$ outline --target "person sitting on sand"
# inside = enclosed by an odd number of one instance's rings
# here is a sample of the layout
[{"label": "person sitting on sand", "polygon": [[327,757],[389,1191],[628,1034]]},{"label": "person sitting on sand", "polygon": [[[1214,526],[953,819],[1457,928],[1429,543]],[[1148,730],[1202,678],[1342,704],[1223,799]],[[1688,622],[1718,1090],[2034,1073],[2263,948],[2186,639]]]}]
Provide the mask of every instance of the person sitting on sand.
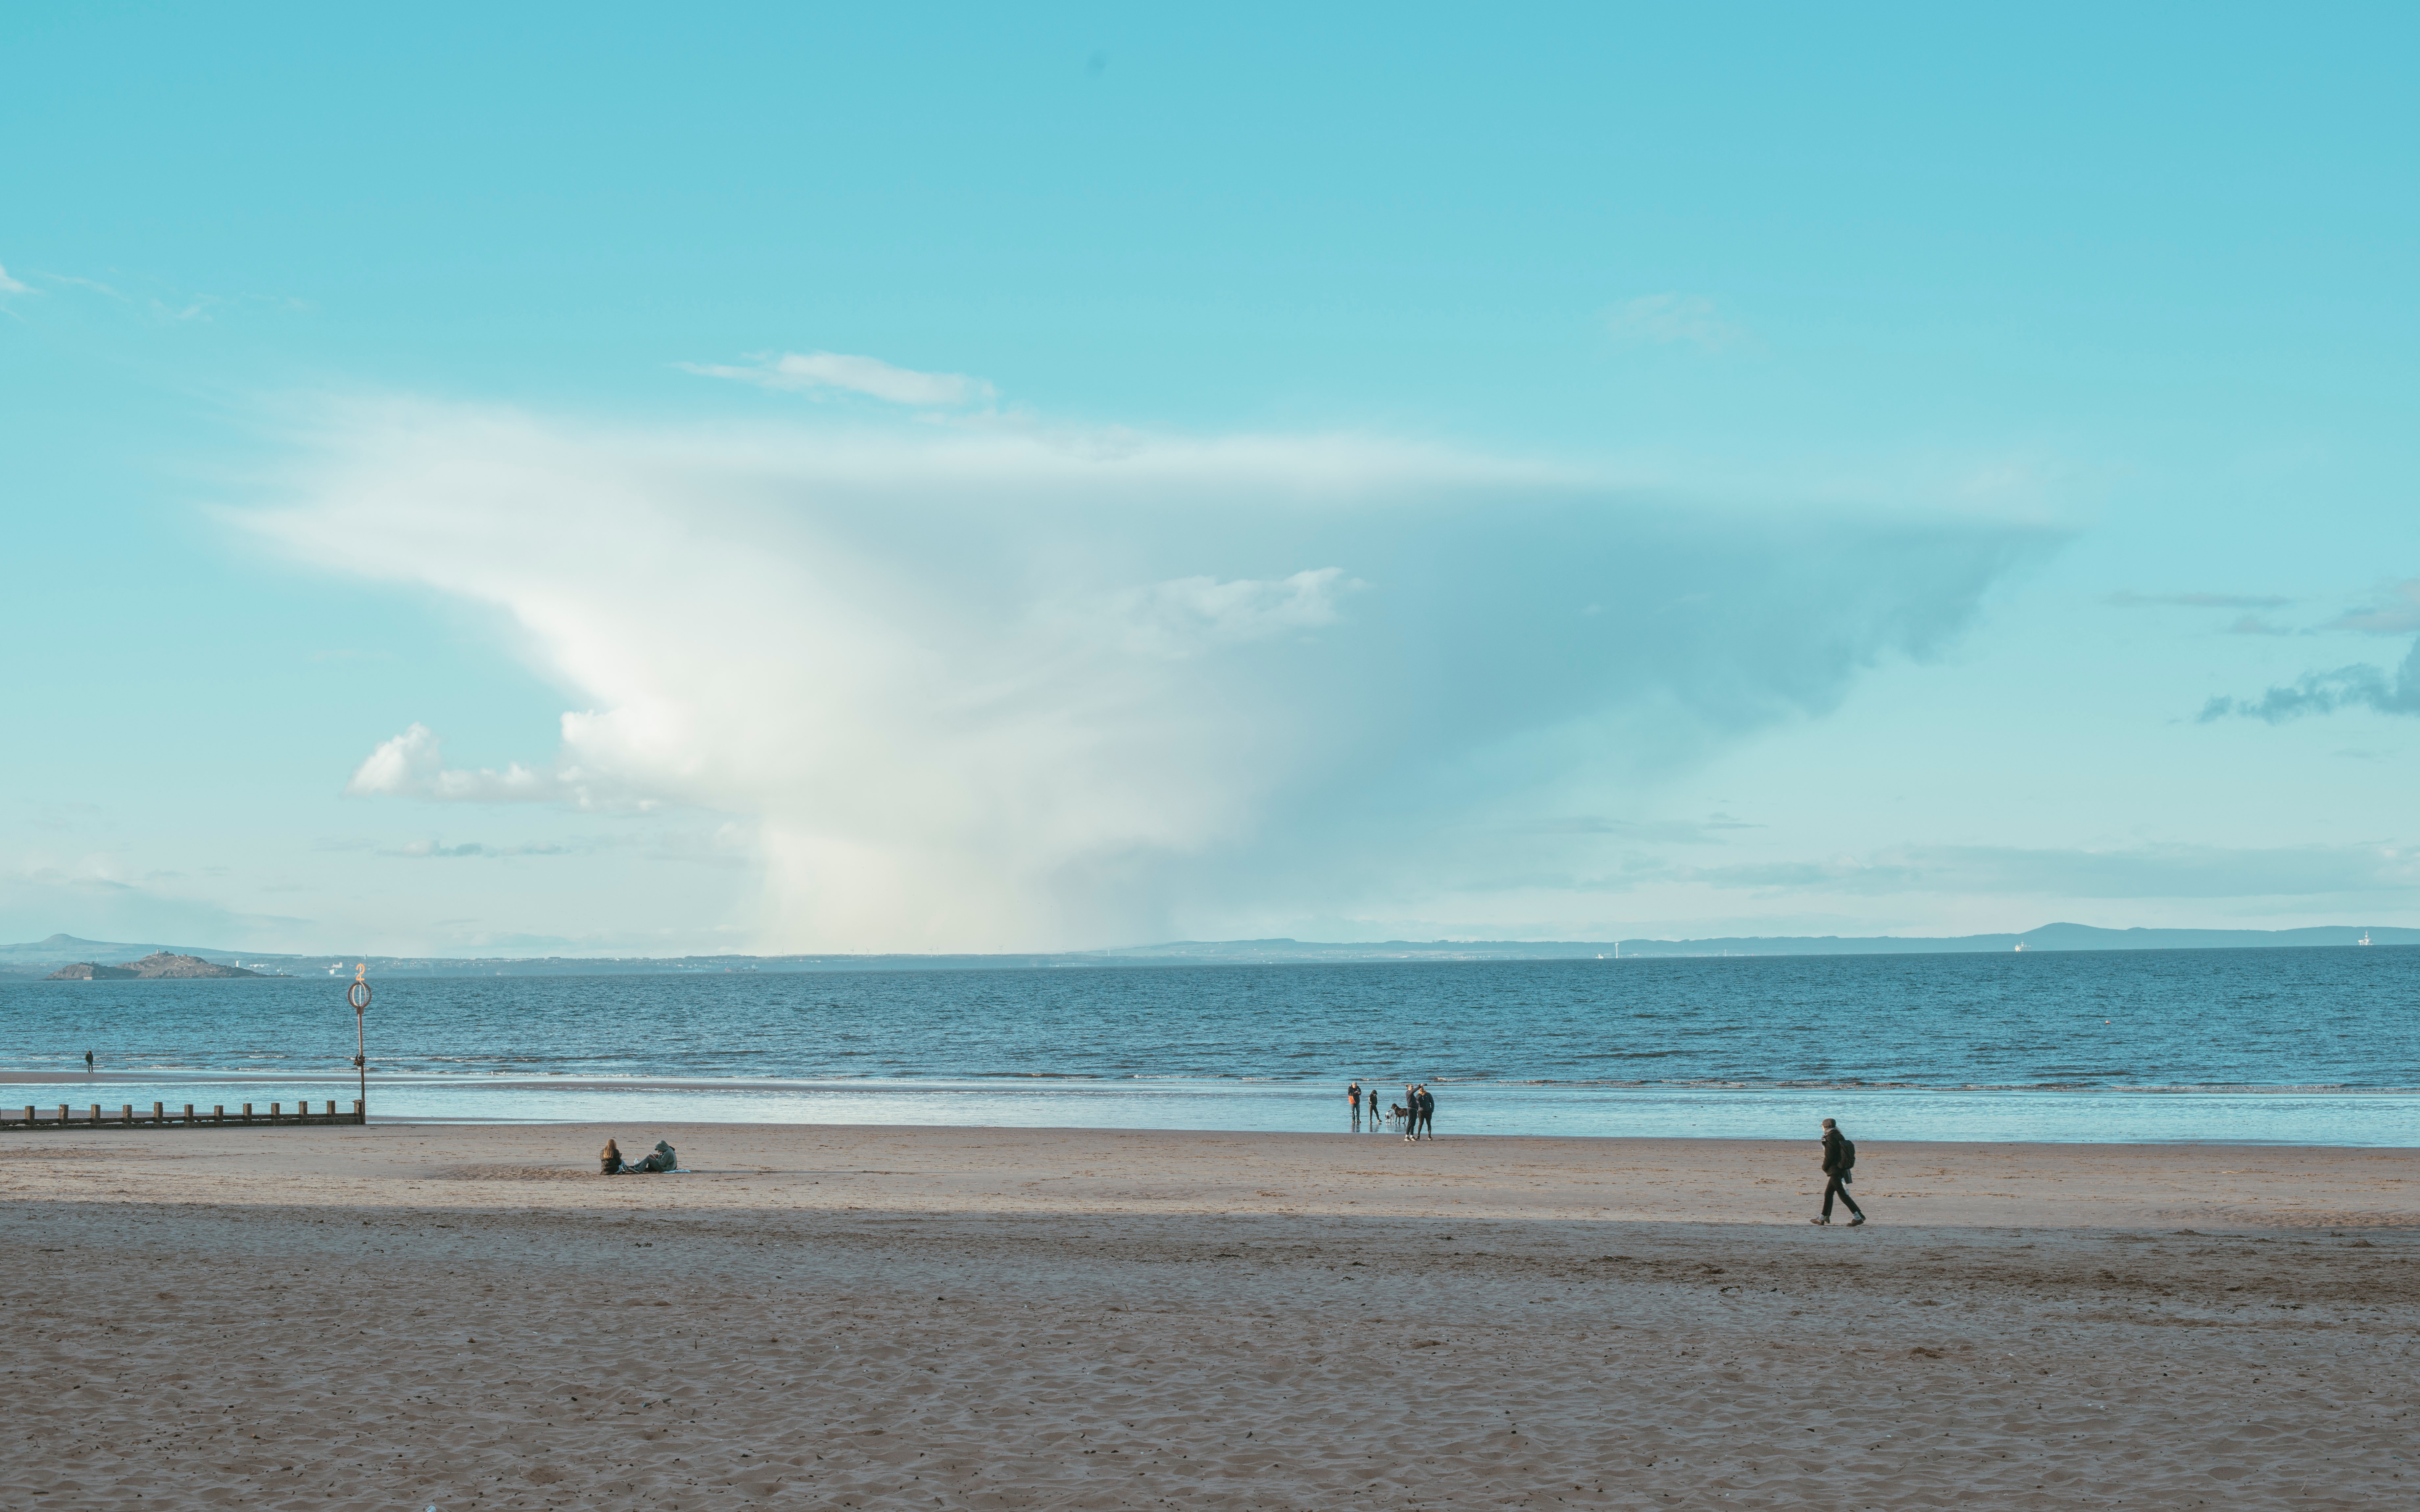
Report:
[{"label": "person sitting on sand", "polygon": [[624,1169],[624,1162],[615,1141],[609,1138],[600,1152],[600,1174],[610,1175],[616,1174]]},{"label": "person sitting on sand", "polygon": [[675,1171],[679,1165],[675,1149],[667,1143],[659,1140],[656,1145],[653,1152],[637,1162],[626,1165],[622,1169],[627,1173],[655,1173]]}]

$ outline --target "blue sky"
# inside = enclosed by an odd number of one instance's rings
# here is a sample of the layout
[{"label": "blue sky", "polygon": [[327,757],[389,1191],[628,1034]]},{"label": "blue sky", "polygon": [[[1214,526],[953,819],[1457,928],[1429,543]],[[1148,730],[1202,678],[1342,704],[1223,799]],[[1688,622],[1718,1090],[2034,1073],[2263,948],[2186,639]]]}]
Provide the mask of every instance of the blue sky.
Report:
[{"label": "blue sky", "polygon": [[1176,19],[1109,8],[838,11],[432,6],[403,22],[302,8],[56,9],[0,22],[0,498],[13,569],[0,609],[10,690],[0,826],[0,930],[268,949],[643,952],[701,949],[1022,949],[1275,934],[1332,938],[1968,932],[2070,919],[2106,924],[2420,924],[2420,532],[2414,532],[2414,104],[2397,69],[2420,27],[2400,8],[2039,8],[1988,22],[1916,9],[1246,9]]}]

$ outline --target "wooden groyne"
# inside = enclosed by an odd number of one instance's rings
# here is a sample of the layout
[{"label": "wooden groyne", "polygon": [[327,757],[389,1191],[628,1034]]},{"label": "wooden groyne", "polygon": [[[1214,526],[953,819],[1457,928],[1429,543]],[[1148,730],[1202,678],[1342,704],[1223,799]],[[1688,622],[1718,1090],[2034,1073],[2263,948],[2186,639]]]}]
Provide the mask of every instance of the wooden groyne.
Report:
[{"label": "wooden groyne", "polygon": [[155,1103],[144,1113],[134,1104],[121,1104],[111,1110],[101,1104],[58,1104],[54,1111],[36,1106],[0,1110],[0,1128],[61,1132],[125,1128],[337,1125],[358,1125],[366,1123],[365,1103],[355,1100],[348,1112],[340,1112],[334,1100],[326,1101],[324,1113],[313,1113],[307,1099],[289,1111],[283,1103],[269,1103],[261,1113],[249,1102],[231,1114],[225,1105],[213,1105],[205,1113],[194,1104],[183,1104],[181,1114],[171,1111],[166,1103]]}]

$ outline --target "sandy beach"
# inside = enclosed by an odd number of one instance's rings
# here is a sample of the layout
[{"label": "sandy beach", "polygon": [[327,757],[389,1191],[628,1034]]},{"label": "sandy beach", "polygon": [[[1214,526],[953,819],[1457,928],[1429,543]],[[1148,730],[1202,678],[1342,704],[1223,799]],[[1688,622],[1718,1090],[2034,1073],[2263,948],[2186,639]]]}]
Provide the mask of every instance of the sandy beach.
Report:
[{"label": "sandy beach", "polygon": [[[375,1126],[0,1135],[0,1219],[8,1236],[0,1504],[9,1507],[1305,1507],[1341,1504],[1907,1507],[2408,1505],[2420,1487],[2412,1379],[2420,1151],[2309,1148],[1866,1144],[1856,1189],[1874,1223],[1816,1229],[1813,1142],[1572,1140],[762,1126]],[[600,1179],[593,1152],[610,1132],[629,1150],[670,1137],[691,1174]]]}]

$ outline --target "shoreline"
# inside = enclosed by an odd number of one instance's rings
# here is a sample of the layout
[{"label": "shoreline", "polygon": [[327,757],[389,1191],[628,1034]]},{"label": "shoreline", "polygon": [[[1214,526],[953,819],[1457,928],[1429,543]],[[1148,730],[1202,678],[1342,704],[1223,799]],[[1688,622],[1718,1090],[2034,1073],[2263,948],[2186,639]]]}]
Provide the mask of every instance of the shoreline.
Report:
[{"label": "shoreline", "polygon": [[[1835,1116],[1854,1138],[1947,1142],[2178,1145],[2210,1143],[2319,1148],[2420,1149],[2420,1095],[2400,1090],[2040,1088],[1950,1089],[1895,1087],[1586,1086],[1531,1083],[1459,1083],[1429,1078],[1438,1096],[1437,1129],[1452,1136],[1648,1137],[1750,1139],[1796,1136]],[[1293,1134],[1343,1133],[1350,1127],[1333,1088],[1303,1082],[982,1079],[976,1080],[563,1077],[482,1073],[373,1076],[367,1096],[374,1121],[520,1124],[672,1121],[780,1126],[1230,1131]],[[117,1109],[123,1104],[209,1107],[332,1099],[349,1109],[359,1092],[349,1067],[333,1072],[0,1072],[0,1105]]]},{"label": "shoreline", "polygon": [[[690,1118],[659,1124],[641,1119],[461,1117],[371,1113],[366,1125],[372,1129],[444,1131],[490,1129],[543,1132],[583,1131],[600,1134],[637,1123],[691,1131],[726,1131],[752,1135],[783,1131],[818,1134],[1148,1135],[1238,1137],[1249,1135],[1318,1141],[1404,1142],[1394,1132],[1265,1130],[1229,1131],[1079,1125],[974,1125],[955,1123],[781,1123]],[[2064,1151],[2124,1150],[2148,1153],[2181,1149],[2247,1149],[2352,1154],[2388,1153],[2412,1150],[2406,1146],[2235,1138],[2181,1138],[2159,1140],[2057,1140],[1886,1141],[1861,1139],[1860,1151],[1932,1147],[1996,1152],[2034,1149]],[[20,1124],[0,1125],[0,1150],[9,1137],[54,1139],[85,1134],[173,1135],[286,1130],[260,1111],[248,1125],[230,1114],[226,1122],[121,1125],[113,1103],[103,1103],[104,1121],[93,1126],[79,1112],[63,1130],[46,1119],[35,1132]],[[1545,1142],[1600,1146],[1690,1144],[1796,1148],[1796,1142],[1765,1134],[1701,1134],[1677,1139],[1668,1135],[1619,1133],[1547,1134],[1480,1132],[1449,1134],[1435,1141],[1442,1144]],[[137,1103],[137,1119],[146,1118],[145,1105]]]}]

